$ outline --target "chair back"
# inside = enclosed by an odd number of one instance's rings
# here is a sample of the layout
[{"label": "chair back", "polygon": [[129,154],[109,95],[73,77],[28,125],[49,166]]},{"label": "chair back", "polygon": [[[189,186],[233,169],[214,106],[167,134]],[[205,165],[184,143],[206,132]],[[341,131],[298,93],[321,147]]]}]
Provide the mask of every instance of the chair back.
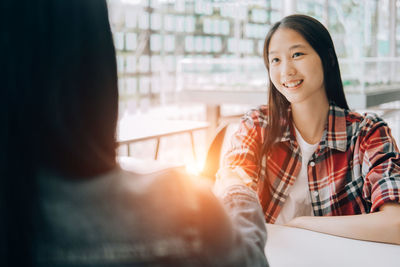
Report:
[{"label": "chair back", "polygon": [[201,173],[201,175],[209,178],[214,181],[215,179],[216,172],[218,171],[220,164],[221,150],[223,145],[226,132],[227,129],[229,124],[225,124],[225,125],[220,126],[217,131],[217,133],[214,137],[213,140],[210,145],[208,150],[204,167]]}]

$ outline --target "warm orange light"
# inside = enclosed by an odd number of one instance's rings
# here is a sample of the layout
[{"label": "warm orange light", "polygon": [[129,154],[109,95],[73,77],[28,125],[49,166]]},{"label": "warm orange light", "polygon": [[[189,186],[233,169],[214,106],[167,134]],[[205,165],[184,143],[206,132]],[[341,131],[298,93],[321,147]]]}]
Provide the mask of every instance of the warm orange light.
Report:
[{"label": "warm orange light", "polygon": [[198,160],[196,161],[192,159],[185,162],[186,171],[191,174],[195,175],[199,175],[202,172],[204,164],[204,161],[202,161]]}]

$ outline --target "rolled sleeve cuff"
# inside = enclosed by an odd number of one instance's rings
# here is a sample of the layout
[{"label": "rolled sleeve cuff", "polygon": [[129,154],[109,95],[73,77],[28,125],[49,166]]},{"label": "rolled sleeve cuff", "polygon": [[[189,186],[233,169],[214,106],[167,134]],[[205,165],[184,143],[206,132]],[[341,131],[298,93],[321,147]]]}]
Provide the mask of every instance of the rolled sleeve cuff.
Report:
[{"label": "rolled sleeve cuff", "polygon": [[383,204],[391,202],[400,203],[400,177],[396,177],[398,178],[386,178],[384,182],[379,182],[379,186],[373,191],[372,196],[372,204],[371,211],[369,212],[374,212],[379,211],[380,208]]}]

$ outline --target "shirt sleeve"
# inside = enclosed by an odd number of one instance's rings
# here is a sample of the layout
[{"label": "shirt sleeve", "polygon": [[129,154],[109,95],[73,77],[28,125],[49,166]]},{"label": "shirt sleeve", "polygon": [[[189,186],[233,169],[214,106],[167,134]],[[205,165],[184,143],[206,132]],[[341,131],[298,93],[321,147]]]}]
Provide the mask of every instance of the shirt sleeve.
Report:
[{"label": "shirt sleeve", "polygon": [[256,187],[260,164],[260,156],[261,148],[265,137],[265,130],[267,123],[267,117],[265,114],[266,106],[262,106],[257,109],[251,110],[243,116],[238,129],[232,136],[230,148],[224,156],[222,165],[217,174],[217,179],[223,179],[228,174],[234,173],[244,181],[242,182],[255,190]]},{"label": "shirt sleeve", "polygon": [[263,214],[256,193],[245,185],[233,185],[225,190],[219,197],[220,202],[211,194],[209,197],[210,203],[203,203],[204,222],[203,220],[204,231],[204,235],[207,236],[208,244],[206,248],[208,252],[203,257],[210,259],[206,266],[213,266],[246,267],[262,267],[269,266],[264,252],[267,238],[266,227]]},{"label": "shirt sleeve", "polygon": [[368,115],[365,119],[365,125],[361,131],[362,139],[360,143],[360,147],[362,158],[362,172],[365,178],[363,189],[363,196],[367,201],[371,201],[372,204],[370,212],[378,211],[383,204],[389,202],[400,202],[400,155],[395,141],[391,134],[390,129],[382,119],[375,115]]}]

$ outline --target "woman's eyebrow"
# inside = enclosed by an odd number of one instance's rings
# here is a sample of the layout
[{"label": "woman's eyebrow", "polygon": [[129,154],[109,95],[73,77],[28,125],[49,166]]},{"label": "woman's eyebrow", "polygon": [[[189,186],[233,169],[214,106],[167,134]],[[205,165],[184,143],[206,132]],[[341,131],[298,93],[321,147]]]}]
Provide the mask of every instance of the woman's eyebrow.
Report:
[{"label": "woman's eyebrow", "polygon": [[306,48],[306,46],[302,44],[296,44],[292,46],[289,48],[289,50],[293,50],[299,48]]}]

